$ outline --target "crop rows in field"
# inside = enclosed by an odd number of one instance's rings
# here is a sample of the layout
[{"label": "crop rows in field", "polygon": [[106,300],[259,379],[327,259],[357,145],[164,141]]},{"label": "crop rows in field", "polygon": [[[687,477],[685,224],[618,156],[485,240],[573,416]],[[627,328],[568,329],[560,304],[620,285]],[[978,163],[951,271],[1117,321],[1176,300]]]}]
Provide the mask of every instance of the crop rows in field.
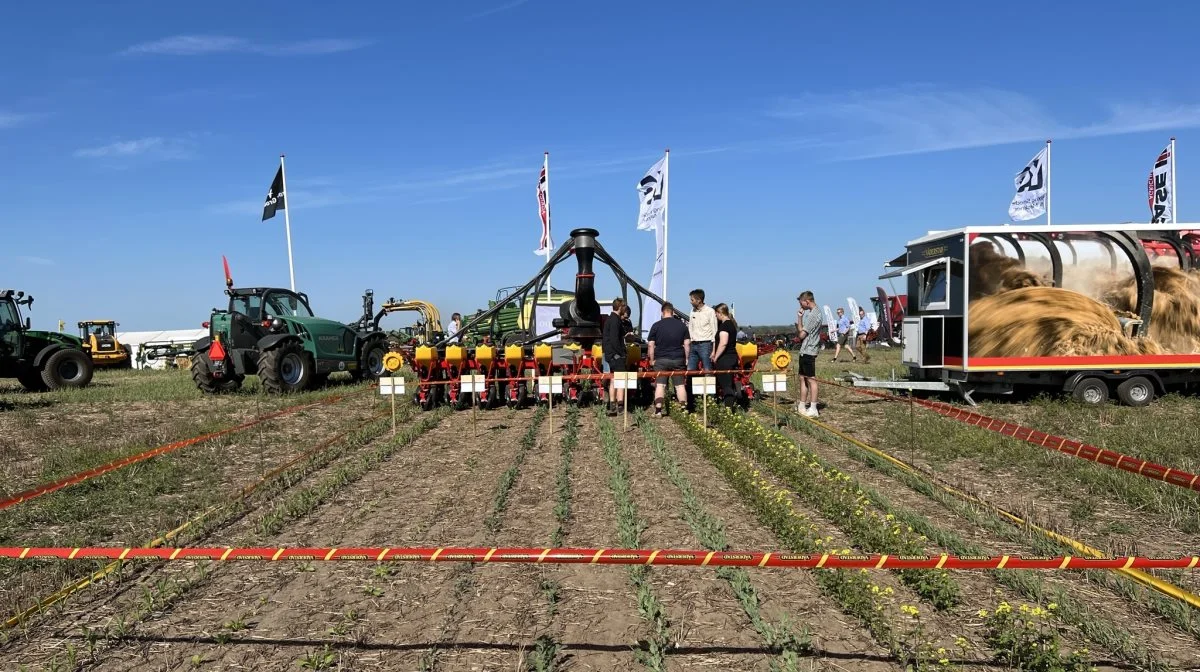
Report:
[{"label": "crop rows in field", "polygon": [[[89,588],[5,636],[0,666],[56,669],[173,669],[276,668],[347,669],[737,669],[964,669],[997,664],[1041,670],[1107,668],[1182,669],[1199,664],[1196,623],[1189,612],[1110,573],[807,570],[803,571],[630,566],[320,563],[198,563],[139,564]],[[228,442],[160,458],[172,476],[147,499],[145,519],[120,500],[88,499],[97,523],[70,538],[81,543],[143,543],[187,515],[228,504],[228,494],[305,449],[320,451],[182,536],[187,543],[238,546],[569,546],[787,550],[806,553],[973,554],[1047,554],[1053,549],[977,507],[964,506],[911,475],[888,468],[785,411],[783,427],[773,425],[770,406],[743,414],[710,407],[708,429],[693,414],[655,421],[638,412],[630,429],[592,408],[555,408],[551,435],[547,408],[481,413],[475,439],[470,414],[402,408],[396,437],[383,410],[362,399],[329,409],[321,431],[288,440],[263,433],[263,467],[214,469],[233,458]],[[22,590],[56,586],[72,568],[52,563],[3,567],[0,581],[25,580]],[[68,528],[88,517],[67,518],[66,491],[21,514],[27,530],[53,520]],[[213,499],[172,497],[203,481]],[[136,542],[118,524],[124,515],[140,522]],[[24,540],[15,517],[0,515],[0,523]]]}]

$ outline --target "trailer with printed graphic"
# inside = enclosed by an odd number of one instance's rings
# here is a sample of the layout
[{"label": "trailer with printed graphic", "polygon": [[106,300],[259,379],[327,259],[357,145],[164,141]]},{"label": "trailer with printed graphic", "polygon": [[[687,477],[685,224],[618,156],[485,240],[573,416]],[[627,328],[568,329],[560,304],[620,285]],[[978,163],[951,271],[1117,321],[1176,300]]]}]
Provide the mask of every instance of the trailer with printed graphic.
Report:
[{"label": "trailer with printed graphic", "polygon": [[956,392],[972,404],[974,394],[1011,394],[1044,391],[1063,392],[1086,404],[1104,404],[1114,397],[1126,405],[1144,406],[1163,393],[1200,384],[1200,273],[1200,238],[1196,224],[1019,225],[973,226],[932,233],[907,243],[905,254],[889,263],[880,279],[901,279],[906,286],[907,313],[902,322],[902,363],[908,370],[908,380],[881,381],[855,377],[855,386]]}]

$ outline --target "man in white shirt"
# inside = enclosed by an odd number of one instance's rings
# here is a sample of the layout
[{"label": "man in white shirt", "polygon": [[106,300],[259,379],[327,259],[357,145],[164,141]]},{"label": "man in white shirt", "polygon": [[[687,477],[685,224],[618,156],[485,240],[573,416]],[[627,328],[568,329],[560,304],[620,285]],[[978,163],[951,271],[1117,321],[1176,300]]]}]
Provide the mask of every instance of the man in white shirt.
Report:
[{"label": "man in white shirt", "polygon": [[699,370],[711,371],[713,347],[718,324],[715,312],[710,306],[705,305],[705,292],[701,289],[693,289],[689,295],[693,309],[690,315],[688,324],[689,334],[691,344],[687,367],[688,371]]}]

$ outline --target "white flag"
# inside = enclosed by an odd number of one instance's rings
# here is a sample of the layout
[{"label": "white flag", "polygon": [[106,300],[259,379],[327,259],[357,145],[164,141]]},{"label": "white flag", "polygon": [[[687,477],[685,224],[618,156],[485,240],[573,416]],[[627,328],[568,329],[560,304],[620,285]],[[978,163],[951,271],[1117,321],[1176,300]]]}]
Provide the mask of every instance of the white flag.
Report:
[{"label": "white flag", "polygon": [[1046,169],[1047,148],[1043,148],[1015,178],[1014,183],[1017,191],[1009,207],[1009,216],[1014,221],[1027,221],[1047,213],[1048,189],[1048,183]]},{"label": "white flag", "polygon": [[550,216],[548,190],[548,153],[544,158],[544,164],[538,182],[537,195],[541,227],[540,248],[533,253],[542,256],[549,256],[552,247],[550,223]]},{"label": "white flag", "polygon": [[1173,179],[1173,161],[1172,148],[1169,144],[1159,155],[1150,173],[1148,180],[1148,200],[1152,215],[1151,223],[1169,223],[1174,222],[1175,198]]},{"label": "white flag", "polygon": [[[656,238],[656,260],[648,289],[653,293],[663,297],[665,288],[665,241],[666,211],[668,198],[667,189],[667,157],[665,156],[654,164],[639,182],[637,186],[639,197],[639,215],[637,230],[654,231]],[[652,325],[661,317],[661,305],[653,299],[646,298],[641,317],[643,338],[647,336]]]}]

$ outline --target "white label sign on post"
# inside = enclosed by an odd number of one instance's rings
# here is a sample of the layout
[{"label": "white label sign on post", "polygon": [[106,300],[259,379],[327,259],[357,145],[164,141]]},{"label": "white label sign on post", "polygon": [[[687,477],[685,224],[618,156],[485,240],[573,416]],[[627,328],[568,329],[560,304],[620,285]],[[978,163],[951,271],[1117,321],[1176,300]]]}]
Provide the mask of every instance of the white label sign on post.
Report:
[{"label": "white label sign on post", "polygon": [[613,377],[614,389],[630,390],[637,388],[637,372],[614,372]]},{"label": "white label sign on post", "polygon": [[460,391],[464,393],[480,393],[484,392],[486,388],[485,375],[478,374],[460,376]]},{"label": "white label sign on post", "polygon": [[787,391],[787,387],[786,374],[763,374],[762,377],[763,392],[779,393]]},{"label": "white label sign on post", "polygon": [[706,376],[704,377],[694,377],[692,380],[692,390],[694,394],[701,395],[716,395],[716,378],[712,376]]},{"label": "white label sign on post", "polygon": [[402,377],[382,377],[378,379],[378,387],[380,395],[386,396],[397,395],[401,395],[405,394],[405,379]]},{"label": "white label sign on post", "polygon": [[539,394],[545,393],[554,394],[562,394],[563,390],[563,378],[560,374],[559,376],[538,376],[537,385]]}]

